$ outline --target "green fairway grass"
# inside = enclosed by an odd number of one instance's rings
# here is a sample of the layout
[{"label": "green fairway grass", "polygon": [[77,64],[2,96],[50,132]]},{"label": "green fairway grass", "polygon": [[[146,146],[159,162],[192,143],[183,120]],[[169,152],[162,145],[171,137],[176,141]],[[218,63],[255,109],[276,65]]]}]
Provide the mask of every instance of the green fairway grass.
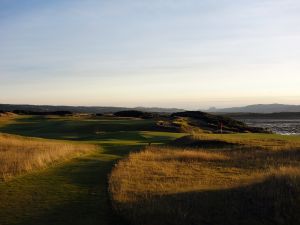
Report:
[{"label": "green fairway grass", "polygon": [[[20,116],[9,121],[1,122],[0,120],[0,132],[2,132],[27,136],[57,139],[83,141],[90,141],[95,140],[109,141],[113,139],[128,141],[139,141],[143,142],[148,141],[147,136],[150,142],[152,135],[144,135],[143,131],[151,131],[155,133],[154,138],[155,140],[159,136],[156,132],[160,131],[156,125],[156,120],[148,120],[124,118],[124,119],[105,117],[83,117],[79,118],[75,117],[57,117],[35,116]],[[161,136],[169,136],[170,132],[166,132],[167,135],[162,134]]]},{"label": "green fairway grass", "polygon": [[108,180],[112,167],[120,159],[124,158],[131,152],[138,151],[149,145],[178,144],[178,141],[185,146],[206,146],[208,142],[215,144],[228,144],[225,146],[237,145],[275,149],[284,147],[288,148],[300,146],[299,136],[284,136],[272,134],[208,134],[200,133],[188,136],[184,133],[171,132],[162,127],[156,126],[156,119],[140,119],[111,117],[81,116],[15,116],[7,118],[0,118],[0,132],[25,136],[78,143],[89,143],[98,146],[96,152],[78,157],[64,162],[57,163],[45,169],[38,170],[16,177],[9,181],[0,183],[0,225],[90,225],[118,225],[127,224],[112,211],[108,190]]},{"label": "green fairway grass", "polygon": [[99,150],[91,155],[79,157],[63,163],[57,164],[49,168],[37,171],[15,178],[10,181],[0,183],[0,225],[41,225],[80,224],[84,225],[95,224],[125,224],[111,211],[107,190],[107,178],[112,167],[117,160],[125,156],[132,151],[136,151],[146,145],[153,144],[164,144],[186,134],[160,131],[156,129],[154,120],[121,119],[101,117],[97,118],[81,117],[52,117],[30,116],[19,116],[4,120],[0,120],[0,132],[35,137],[64,140],[71,140],[75,143],[91,143],[99,145]]}]

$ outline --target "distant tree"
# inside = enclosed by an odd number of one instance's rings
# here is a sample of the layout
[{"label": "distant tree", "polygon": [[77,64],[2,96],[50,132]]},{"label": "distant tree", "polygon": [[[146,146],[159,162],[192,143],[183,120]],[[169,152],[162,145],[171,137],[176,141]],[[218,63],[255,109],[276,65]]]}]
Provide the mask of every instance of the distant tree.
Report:
[{"label": "distant tree", "polygon": [[136,110],[128,110],[124,111],[120,111],[113,114],[116,116],[121,117],[127,117],[142,118],[146,119],[148,118],[152,118],[155,116],[152,113],[144,112]]}]

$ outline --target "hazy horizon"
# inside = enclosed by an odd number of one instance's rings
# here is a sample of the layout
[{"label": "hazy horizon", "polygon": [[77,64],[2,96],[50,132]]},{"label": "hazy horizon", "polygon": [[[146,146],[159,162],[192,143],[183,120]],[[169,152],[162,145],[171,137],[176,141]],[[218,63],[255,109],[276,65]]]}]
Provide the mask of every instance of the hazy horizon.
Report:
[{"label": "hazy horizon", "polygon": [[300,63],[300,2],[296,0],[281,1],[277,0],[232,1],[160,0],[149,1],[131,0],[97,1],[61,0],[47,1],[30,0],[26,1],[12,0],[1,0],[0,8],[0,102],[10,104],[72,105],[93,106],[158,107],[192,109],[206,109],[210,107],[224,108],[254,104],[271,104],[275,102],[283,104],[300,104]]},{"label": "hazy horizon", "polygon": [[[157,106],[153,105],[148,106],[138,105],[134,106],[118,105],[78,105],[58,104],[37,104],[17,103],[12,103],[14,104],[8,103],[4,103],[0,102],[0,104],[17,105],[24,105],[43,106],[56,106],[61,107],[59,106],[65,107],[63,106],[70,107],[101,107],[124,108],[159,108],[170,109],[172,108],[176,109],[189,110],[208,110],[213,108],[220,109],[232,108],[239,107],[244,107],[254,105],[260,105],[260,104],[242,105],[231,106],[225,107],[218,107],[212,106],[204,108],[199,107],[189,108],[171,107]],[[280,103],[270,103],[268,104],[261,104],[263,105],[278,105],[276,104],[283,105]],[[287,104],[290,105],[294,105],[292,104]],[[296,105],[294,106],[298,106],[300,105]]]}]

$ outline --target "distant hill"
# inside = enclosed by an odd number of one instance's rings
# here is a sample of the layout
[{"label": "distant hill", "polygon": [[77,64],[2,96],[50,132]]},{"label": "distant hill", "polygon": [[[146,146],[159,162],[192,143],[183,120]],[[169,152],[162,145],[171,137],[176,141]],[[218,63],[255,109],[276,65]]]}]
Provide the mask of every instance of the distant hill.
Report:
[{"label": "distant hill", "polygon": [[255,105],[250,105],[242,107],[238,107],[226,108],[220,109],[213,107],[206,111],[209,111],[207,112],[226,113],[270,113],[289,112],[300,112],[300,105],[295,105],[275,104],[257,104]]},{"label": "distant hill", "polygon": [[185,111],[184,109],[172,108],[167,108],[151,107],[136,107],[132,109],[135,110],[145,112],[151,112],[156,113],[154,112],[167,113],[172,113]]},{"label": "distant hill", "polygon": [[136,110],[146,112],[171,113],[185,111],[181,109],[171,108],[154,108],[138,107],[134,108],[118,107],[113,107],[91,106],[64,106],[42,105],[27,105],[5,104],[0,104],[0,111],[9,111],[11,112],[17,110],[27,111],[34,112],[45,112],[64,111],[68,111],[74,113],[114,113],[120,111],[132,110]]},{"label": "distant hill", "polygon": [[222,115],[239,120],[250,119],[289,119],[300,119],[300,112],[281,112],[279,113],[219,113],[217,114]]}]

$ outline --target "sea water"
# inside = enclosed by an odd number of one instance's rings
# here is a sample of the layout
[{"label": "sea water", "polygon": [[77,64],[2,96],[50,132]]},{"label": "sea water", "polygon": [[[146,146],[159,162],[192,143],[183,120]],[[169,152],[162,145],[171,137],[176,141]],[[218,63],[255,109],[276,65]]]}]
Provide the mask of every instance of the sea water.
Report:
[{"label": "sea water", "polygon": [[265,128],[275,133],[286,135],[300,135],[300,119],[239,119],[242,121],[246,123],[247,125]]}]

